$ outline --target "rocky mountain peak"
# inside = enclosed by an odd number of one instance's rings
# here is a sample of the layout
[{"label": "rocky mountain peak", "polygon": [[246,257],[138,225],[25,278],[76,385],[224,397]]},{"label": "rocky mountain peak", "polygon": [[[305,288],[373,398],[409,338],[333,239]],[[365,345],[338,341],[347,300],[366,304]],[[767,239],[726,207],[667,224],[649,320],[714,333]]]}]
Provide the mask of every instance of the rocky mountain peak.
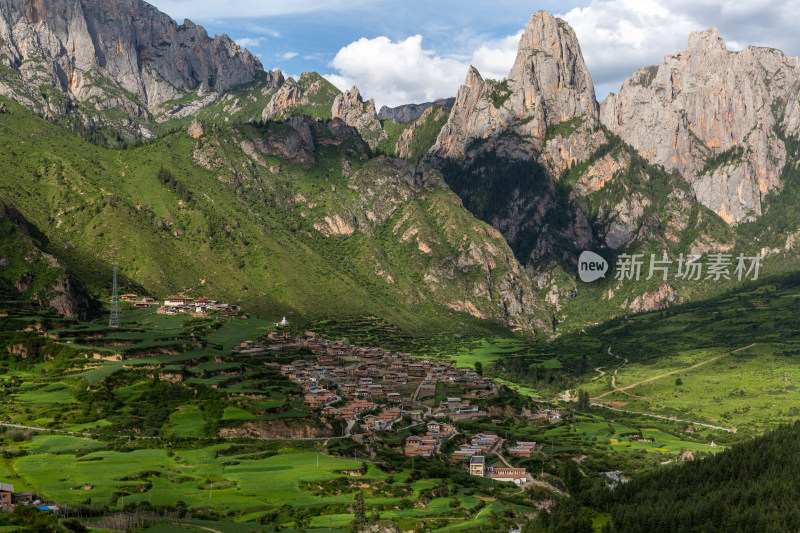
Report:
[{"label": "rocky mountain peak", "polygon": [[41,98],[40,85],[52,86],[69,100],[85,103],[99,111],[113,108],[122,110],[132,118],[147,116],[155,106],[198,89],[204,92],[223,92],[235,86],[253,81],[263,70],[260,61],[224,35],[211,38],[203,28],[187,20],[181,25],[143,0],[0,0],[0,61],[18,75],[5,75],[0,83],[0,93],[38,112],[55,115],[63,113],[64,99]]},{"label": "rocky mountain peak", "polygon": [[796,134],[800,118],[800,107],[795,84],[800,74],[800,61],[773,49],[749,47],[739,52],[728,51],[716,28],[690,34],[688,49],[664,56],[660,65],[640,69],[625,81],[618,94],[611,94],[601,106],[601,120],[610,129],[652,162],[679,171],[692,186],[699,201],[714,211],[730,224],[753,220],[761,214],[763,197],[769,192],[780,187],[780,174],[786,162],[786,149],[776,130],[783,127],[787,134]]},{"label": "rocky mountain peak", "polygon": [[334,116],[338,116],[337,112],[343,113],[347,109],[362,106],[363,108],[364,101],[357,86],[352,86],[351,88],[337,97],[334,103]]},{"label": "rocky mountain peak", "polygon": [[356,128],[366,142],[374,149],[382,139],[386,138],[387,134],[381,125],[376,109],[374,99],[364,102],[359,90],[356,86],[338,95],[334,100],[332,108],[332,118],[339,118],[347,124]]},{"label": "rocky mountain peak", "polygon": [[[599,109],[595,96],[593,83],[586,67],[578,41],[573,29],[563,20],[542,10],[532,15],[521,37],[515,61],[508,78],[517,85],[517,90],[528,95],[535,89],[539,91],[547,107],[546,111],[548,123],[553,124],[587,113],[597,117]],[[525,102],[533,106],[534,101]]]},{"label": "rocky mountain peak", "polygon": [[501,81],[484,80],[475,67],[469,67],[464,85],[460,88],[450,117],[431,151],[436,157],[451,158],[462,156],[467,145],[475,139],[496,137],[506,131],[513,131],[529,139],[529,145],[509,152],[514,157],[529,158],[540,148],[548,126],[585,115],[594,119],[599,116],[599,107],[595,98],[593,83],[584,62],[581,50],[574,32],[568,23],[541,10],[531,17],[521,37],[515,62],[507,78]]},{"label": "rocky mountain peak", "polygon": [[718,28],[714,27],[707,30],[692,32],[689,37],[688,44],[687,53],[718,52],[723,52],[727,50],[724,41],[718,36]]},{"label": "rocky mountain peak", "polygon": [[476,67],[470,65],[467,74],[464,85],[469,88],[477,86],[483,83],[483,79]]}]

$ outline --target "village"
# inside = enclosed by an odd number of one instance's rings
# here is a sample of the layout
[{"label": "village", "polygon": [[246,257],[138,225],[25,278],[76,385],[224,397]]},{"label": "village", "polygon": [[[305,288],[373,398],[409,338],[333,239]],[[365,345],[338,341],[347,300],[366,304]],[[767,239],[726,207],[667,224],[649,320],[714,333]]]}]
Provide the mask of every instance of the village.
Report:
[{"label": "village", "polygon": [[192,298],[181,296],[170,296],[160,305],[158,301],[151,297],[140,296],[135,294],[124,294],[119,297],[121,301],[129,302],[135,309],[144,309],[159,305],[156,311],[159,314],[171,315],[182,314],[204,314],[210,311],[217,311],[225,313],[235,313],[242,310],[240,306],[221,302],[204,297]]},{"label": "village", "polygon": [[[416,359],[409,354],[386,351],[380,348],[363,347],[317,338],[313,332],[306,332],[301,340],[285,332],[273,332],[267,338],[272,341],[309,349],[317,360],[298,359],[280,366],[280,373],[302,386],[305,403],[321,415],[342,418],[346,423],[345,435],[352,436],[392,430],[394,424],[404,418],[421,431],[404,439],[401,451],[407,457],[430,457],[438,453],[443,443],[457,434],[455,422],[486,416],[486,412],[471,402],[497,396],[500,385],[469,368],[458,368],[450,363],[425,359]],[[463,467],[472,475],[523,486],[534,478],[523,468],[514,468],[503,456],[505,441],[497,435],[478,433],[449,456],[455,461],[464,461]],[[543,408],[531,414],[531,420],[556,425],[562,421],[563,414],[560,408]],[[534,442],[518,442],[505,451],[511,456],[530,458],[542,448]],[[275,347],[246,341],[234,350],[251,353],[263,353]],[[487,456],[498,457],[496,464],[487,464]]]}]

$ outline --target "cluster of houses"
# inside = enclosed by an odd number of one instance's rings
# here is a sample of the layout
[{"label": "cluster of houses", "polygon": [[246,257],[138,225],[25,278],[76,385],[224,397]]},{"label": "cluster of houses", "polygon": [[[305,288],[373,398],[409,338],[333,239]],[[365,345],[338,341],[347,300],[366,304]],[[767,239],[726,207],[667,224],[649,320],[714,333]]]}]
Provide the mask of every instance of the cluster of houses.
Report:
[{"label": "cluster of houses", "polygon": [[454,420],[464,420],[485,415],[486,413],[480,410],[478,406],[470,405],[469,400],[465,400],[460,397],[447,397],[446,400],[442,401],[439,405],[438,413],[444,415],[451,417]]},{"label": "cluster of houses", "polygon": [[451,424],[445,422],[429,421],[426,425],[426,432],[425,436],[410,436],[405,439],[403,449],[404,456],[431,456],[437,451],[443,441],[455,435],[456,431],[455,427]]},{"label": "cluster of houses", "polygon": [[496,481],[507,482],[511,482],[518,486],[522,485],[527,481],[528,473],[524,468],[517,468],[505,466],[490,466],[486,465],[486,458],[483,456],[474,456],[470,458],[469,467],[469,471],[470,475],[481,477],[486,477]]},{"label": "cluster of houses", "polygon": [[363,417],[363,422],[367,430],[371,432],[376,431],[384,431],[390,429],[392,424],[400,419],[405,412],[403,409],[397,408],[386,408],[375,414],[370,414]]},{"label": "cluster of houses", "polygon": [[34,495],[30,492],[15,492],[13,484],[0,483],[0,509],[11,511],[18,505],[31,505],[34,501]]},{"label": "cluster of houses", "polygon": [[352,399],[344,406],[337,408],[328,406],[321,410],[324,416],[338,416],[347,420],[355,419],[360,413],[376,409],[377,405],[376,403],[362,399]]},{"label": "cluster of houses", "polygon": [[403,450],[404,455],[408,457],[416,456],[431,457],[436,451],[437,445],[437,441],[431,437],[411,436],[405,438]]},{"label": "cluster of houses", "polygon": [[[523,468],[515,468],[503,465],[497,466],[490,466],[486,464],[486,456],[496,450],[501,442],[500,437],[494,434],[479,433],[472,437],[469,443],[462,444],[460,448],[452,453],[452,459],[469,459],[468,468],[470,475],[481,477],[487,477],[499,481],[512,482],[519,486],[527,481],[527,471]],[[508,451],[512,454],[529,458],[536,448],[536,443],[518,442],[516,447]],[[521,453],[513,453],[516,449]]]},{"label": "cluster of houses", "polygon": [[[316,356],[316,361],[298,360],[281,366],[280,370],[282,374],[303,387],[305,403],[313,408],[323,409],[323,414],[349,418],[359,412],[359,407],[373,402],[406,410],[415,403],[409,391],[422,382],[442,382],[468,390],[479,388],[488,393],[496,393],[497,384],[468,369],[458,369],[447,363],[414,359],[410,354],[385,351],[380,348],[360,347],[337,341],[330,341],[318,338],[311,332],[306,332],[304,339],[297,339],[284,332],[274,332],[268,336],[272,341],[306,347]],[[441,405],[453,415],[481,415],[479,409],[458,397],[451,397]],[[249,342],[238,347],[238,351],[245,352],[268,348]],[[343,398],[349,402],[345,407],[334,408],[329,405]],[[374,409],[374,405],[360,410]]]},{"label": "cluster of houses", "polygon": [[515,447],[509,448],[508,451],[509,455],[520,457],[529,458],[533,456],[536,452],[538,448],[536,442],[522,442],[518,441]]},{"label": "cluster of houses", "polygon": [[563,419],[563,414],[562,409],[557,407],[552,409],[548,408],[540,409],[533,413],[532,420],[539,420],[547,422],[551,424],[559,424]]},{"label": "cluster of houses", "polygon": [[157,305],[158,303],[154,298],[148,297],[140,297],[135,294],[124,294],[120,296],[120,300],[129,302],[136,308],[148,308],[154,305]]},{"label": "cluster of houses", "polygon": [[465,459],[486,454],[491,453],[500,442],[500,438],[494,434],[487,434],[479,433],[471,438],[469,443],[462,444],[459,450],[454,451],[450,456],[454,459]]},{"label": "cluster of houses", "polygon": [[180,296],[172,296],[165,299],[163,305],[157,309],[157,313],[169,315],[194,313],[197,314],[204,314],[208,311],[217,311],[231,313],[242,311],[240,306],[220,302],[206,298],[191,298]]},{"label": "cluster of houses", "polygon": [[[331,341],[319,338],[312,332],[305,332],[305,339],[299,340],[283,334],[283,340],[307,347],[317,358],[318,370],[305,378],[331,380],[344,379],[354,383],[363,377],[372,377],[374,381],[381,381],[401,384],[422,379],[433,380],[444,383],[460,385],[466,388],[487,387],[491,390],[496,390],[496,385],[492,380],[482,377],[472,370],[455,368],[450,363],[438,362],[427,359],[419,360],[406,353],[386,351],[381,348],[356,346],[339,341]],[[350,364],[344,365],[345,360]]]}]

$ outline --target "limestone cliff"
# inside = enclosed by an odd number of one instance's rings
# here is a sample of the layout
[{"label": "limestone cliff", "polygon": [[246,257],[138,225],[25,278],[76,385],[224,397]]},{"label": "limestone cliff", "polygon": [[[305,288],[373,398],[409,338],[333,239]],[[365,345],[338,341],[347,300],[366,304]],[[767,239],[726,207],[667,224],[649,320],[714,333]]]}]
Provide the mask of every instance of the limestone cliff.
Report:
[{"label": "limestone cliff", "polygon": [[332,119],[332,108],[334,100],[341,94],[339,90],[317,73],[304,73],[296,80],[290,78],[284,81],[274,93],[262,113],[262,120],[283,120],[295,114],[302,114],[321,119]]},{"label": "limestone cliff", "polygon": [[575,33],[567,23],[540,10],[531,17],[521,38],[515,62],[507,78],[502,81],[484,80],[475,67],[470,67],[465,82],[459,90],[448,122],[442,130],[430,153],[438,158],[459,158],[464,156],[465,149],[476,140],[487,139],[493,148],[503,132],[513,132],[526,142],[520,142],[510,155],[522,158],[531,157],[534,151],[541,149],[548,126],[584,116],[596,119],[599,111],[591,78],[585,65]]},{"label": "limestone cliff", "polygon": [[437,107],[449,110],[451,109],[455,101],[454,97],[439,99],[432,102],[427,102],[420,104],[406,104],[391,108],[385,105],[379,110],[378,115],[381,119],[391,120],[396,123],[403,124],[420,118],[425,111],[432,107]]},{"label": "limestone cliff", "polygon": [[796,84],[800,71],[800,59],[786,56],[778,50],[750,46],[739,52],[728,51],[715,29],[692,33],[686,50],[664,56],[660,65],[641,69],[624,83],[618,94],[612,94],[601,104],[601,121],[653,163],[678,171],[690,182],[698,200],[731,224],[754,219],[761,214],[764,194],[780,187],[779,175],[786,162],[785,148],[774,131],[777,124],[795,133],[800,123],[800,108],[797,104]]},{"label": "limestone cliff", "polygon": [[354,86],[344,93],[337,95],[333,103],[331,113],[334,118],[340,118],[346,123],[356,128],[364,140],[374,149],[380,141],[386,138],[387,134],[382,127],[376,111],[374,99],[364,102],[358,88]]},{"label": "limestone cliff", "polygon": [[204,29],[187,20],[181,25],[142,0],[0,0],[0,62],[11,70],[0,79],[0,94],[16,100],[38,112],[50,115],[63,114],[75,101],[100,110],[117,109],[133,119],[147,116],[152,106],[181,96],[192,90],[223,92],[235,86],[252,81],[263,70],[260,61],[224,35],[210,38]]}]

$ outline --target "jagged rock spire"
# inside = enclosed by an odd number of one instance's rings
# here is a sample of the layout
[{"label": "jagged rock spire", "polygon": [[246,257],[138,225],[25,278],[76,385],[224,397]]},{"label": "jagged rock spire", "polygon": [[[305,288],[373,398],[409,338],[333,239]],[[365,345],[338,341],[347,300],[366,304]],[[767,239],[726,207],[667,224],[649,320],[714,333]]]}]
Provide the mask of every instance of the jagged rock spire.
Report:
[{"label": "jagged rock spire", "polygon": [[452,113],[431,151],[435,156],[447,158],[460,157],[469,143],[476,139],[489,138],[510,130],[538,140],[530,145],[531,150],[539,147],[549,125],[585,115],[596,119],[599,114],[599,107],[595,97],[593,83],[584,62],[579,44],[573,30],[566,22],[542,10],[532,15],[520,40],[515,62],[507,79],[500,82],[483,79],[477,69],[470,66],[464,83],[459,90]]}]

